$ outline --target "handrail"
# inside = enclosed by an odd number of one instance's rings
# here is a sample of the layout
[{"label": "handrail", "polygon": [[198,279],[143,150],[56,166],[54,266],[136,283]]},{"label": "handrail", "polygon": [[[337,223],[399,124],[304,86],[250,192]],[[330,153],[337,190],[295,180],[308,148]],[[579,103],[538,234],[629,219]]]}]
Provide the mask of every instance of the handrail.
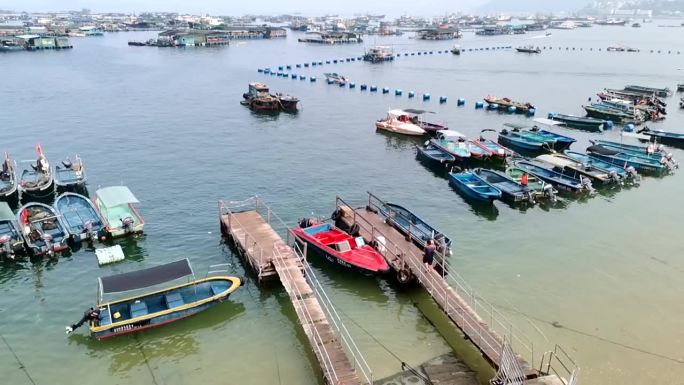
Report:
[{"label": "handrail", "polygon": [[567,385],[573,385],[577,383],[580,369],[575,362],[563,348],[556,344],[553,351],[545,352],[541,359],[540,367],[539,371],[547,375],[554,374],[559,377],[568,379]]},{"label": "handrail", "polygon": [[[352,218],[355,224],[372,234],[372,240],[378,241],[376,236],[380,235],[384,238],[383,246],[390,245],[395,251],[392,255],[400,257],[403,266],[409,265],[414,275],[418,272],[417,277],[420,283],[434,296],[439,295],[445,307],[444,311],[449,315],[458,315],[467,334],[474,333],[477,341],[488,347],[495,356],[494,359],[499,359],[503,344],[502,336],[507,336],[510,342],[515,341],[517,346],[525,351],[529,356],[530,362],[534,362],[534,352],[531,340],[518,331],[514,332],[513,324],[492,304],[478,296],[469,284],[450,265],[442,253],[436,252],[435,264],[441,269],[442,275],[433,270],[427,275],[425,267],[418,263],[423,258],[415,255],[411,250],[404,250],[390,241],[383,231],[375,227],[354,211]],[[457,308],[449,302],[448,289],[454,290],[463,301],[464,305],[470,307],[477,316],[473,317]],[[382,201],[369,192],[368,208],[376,210],[380,214],[380,208],[373,204],[372,198]],[[342,198],[336,197],[336,208],[344,206],[353,210],[353,206],[347,203]],[[482,332],[496,335],[493,341],[485,341],[482,337]],[[489,322],[490,327],[483,326],[484,322],[481,313]],[[382,210],[391,211],[390,207],[384,206]],[[397,216],[404,214],[394,211]]]},{"label": "handrail", "polygon": [[[237,202],[228,202],[233,205],[229,206],[224,201],[220,200],[219,203],[219,217],[225,214],[230,214],[230,221],[235,221],[241,226],[239,226],[244,233],[244,239],[245,247],[249,247],[248,239],[250,238],[255,241],[252,243],[252,248],[257,251],[260,256],[259,260],[263,261],[264,249],[256,241],[257,238],[247,231],[246,227],[242,225],[238,219],[233,216],[235,209],[241,208],[253,203],[258,207],[258,200],[255,200],[256,197]],[[252,265],[255,269],[260,279],[265,266],[263,265],[256,266]],[[233,230],[233,226],[228,226],[228,231],[233,238],[237,240],[238,236]],[[250,264],[252,264],[252,260],[248,259]]]}]

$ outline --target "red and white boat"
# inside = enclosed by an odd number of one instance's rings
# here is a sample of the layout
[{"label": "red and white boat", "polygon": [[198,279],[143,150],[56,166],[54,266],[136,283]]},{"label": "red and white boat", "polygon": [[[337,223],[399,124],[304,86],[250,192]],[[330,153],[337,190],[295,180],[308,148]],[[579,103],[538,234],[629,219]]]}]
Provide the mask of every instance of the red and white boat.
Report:
[{"label": "red and white boat", "polygon": [[304,228],[298,228],[293,230],[299,241],[306,243],[309,250],[312,250],[323,257],[330,262],[355,271],[371,275],[388,273],[389,269],[389,265],[381,254],[371,246],[365,243],[363,237],[354,237],[331,224],[325,223],[311,226]]}]

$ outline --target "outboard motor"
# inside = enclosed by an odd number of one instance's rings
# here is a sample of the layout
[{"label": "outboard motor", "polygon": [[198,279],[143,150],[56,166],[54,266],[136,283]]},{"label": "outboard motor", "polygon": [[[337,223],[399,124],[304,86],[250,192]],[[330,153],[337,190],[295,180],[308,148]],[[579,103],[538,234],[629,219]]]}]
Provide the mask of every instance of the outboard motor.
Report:
[{"label": "outboard motor", "polygon": [[135,222],[134,218],[129,216],[125,218],[121,219],[123,230],[127,233],[133,232],[133,226]]},{"label": "outboard motor", "polygon": [[593,188],[591,180],[588,178],[581,178],[580,182],[583,190],[584,190],[592,194],[595,192],[594,188]]},{"label": "outboard motor", "polygon": [[12,248],[10,243],[12,239],[9,235],[2,235],[4,236],[0,236],[0,249],[3,250],[7,258],[14,259],[14,252]]},{"label": "outboard motor", "polygon": [[544,184],[543,189],[543,193],[544,197],[548,198],[551,202],[556,202],[557,199],[554,188],[551,184]]},{"label": "outboard motor", "polygon": [[87,237],[88,241],[92,243],[93,241],[97,239],[97,235],[93,230],[93,222],[89,220],[88,220],[84,222],[84,226],[83,233],[86,234],[86,239]]},{"label": "outboard motor", "polygon": [[633,166],[629,166],[625,169],[628,174],[628,177],[634,180],[634,181],[638,181],[640,180],[640,176],[637,172],[635,168]]},{"label": "outboard motor", "polygon": [[615,170],[612,170],[608,172],[608,179],[613,182],[615,183],[619,183],[621,181],[619,176]]},{"label": "outboard motor", "polygon": [[46,233],[42,233],[40,237],[44,242],[45,243],[45,247],[49,256],[54,256],[55,252],[54,250],[54,246],[52,242],[53,238],[52,235]]},{"label": "outboard motor", "polygon": [[63,166],[67,169],[71,169],[73,165],[73,164],[69,158],[67,158],[67,159],[61,162]]},{"label": "outboard motor", "polygon": [[533,190],[529,190],[528,192],[527,190],[527,199],[528,203],[533,204],[535,204],[535,193]]}]

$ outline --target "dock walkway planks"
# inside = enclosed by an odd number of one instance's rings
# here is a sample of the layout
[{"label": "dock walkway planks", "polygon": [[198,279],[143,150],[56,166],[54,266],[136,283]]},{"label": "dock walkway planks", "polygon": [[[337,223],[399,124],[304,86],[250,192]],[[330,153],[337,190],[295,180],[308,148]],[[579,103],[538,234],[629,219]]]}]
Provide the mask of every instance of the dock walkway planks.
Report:
[{"label": "dock walkway planks", "polygon": [[306,278],[302,261],[293,248],[287,245],[267,221],[255,210],[220,213],[222,233],[230,238],[243,256],[257,273],[260,279],[277,276],[288,293],[300,323],[309,341],[323,372],[326,382],[331,385],[362,385],[361,380],[343,348],[335,329],[331,326],[315,293]]}]

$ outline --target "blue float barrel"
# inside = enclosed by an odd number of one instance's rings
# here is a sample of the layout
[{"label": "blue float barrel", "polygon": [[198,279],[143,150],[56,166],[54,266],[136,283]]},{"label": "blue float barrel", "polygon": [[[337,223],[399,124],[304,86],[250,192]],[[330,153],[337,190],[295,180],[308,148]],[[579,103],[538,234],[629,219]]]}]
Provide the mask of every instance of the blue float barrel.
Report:
[{"label": "blue float barrel", "polygon": [[548,119],[554,119],[556,114],[555,112],[549,112],[547,115]]},{"label": "blue float barrel", "polygon": [[429,93],[425,93],[422,95],[423,101],[427,101],[430,100],[431,95]]},{"label": "blue float barrel", "polygon": [[459,98],[457,101],[457,106],[464,106],[466,101],[465,100],[464,98]]},{"label": "blue float barrel", "polygon": [[415,96],[415,92],[413,91],[409,91],[408,93],[408,97],[411,98],[413,98]]},{"label": "blue float barrel", "polygon": [[301,80],[305,80],[306,78],[306,76],[302,75],[300,75],[299,78]]},{"label": "blue float barrel", "polygon": [[489,104],[488,109],[493,110],[495,110],[499,108],[499,105],[495,103],[491,103],[493,104]]},{"label": "blue float barrel", "polygon": [[630,124],[632,123],[628,124],[623,127],[623,131],[626,132],[633,132],[635,128],[634,124]]},{"label": "blue float barrel", "polygon": [[518,110],[517,109],[515,106],[509,106],[507,109],[508,112],[510,113],[514,113]]},{"label": "blue float barrel", "polygon": [[376,92],[377,90],[377,86],[373,85],[370,86],[370,91],[372,92]]},{"label": "blue float barrel", "polygon": [[482,109],[484,106],[484,102],[480,101],[477,101],[475,104],[475,108],[478,109]]},{"label": "blue float barrel", "polygon": [[296,68],[300,68],[303,66],[300,64],[296,64]]},{"label": "blue float barrel", "polygon": [[297,79],[297,75],[295,74],[291,74],[291,79]]},{"label": "blue float barrel", "polygon": [[262,73],[265,71],[263,69],[259,68],[257,69],[258,73]]},{"label": "blue float barrel", "polygon": [[275,76],[276,74],[276,72],[271,71],[270,74],[271,76]]},{"label": "blue float barrel", "polygon": [[605,128],[608,129],[612,129],[614,126],[614,122],[610,120],[609,120],[605,122]]},{"label": "blue float barrel", "polygon": [[320,61],[319,60],[318,65],[323,65],[323,63],[324,62]]},{"label": "blue float barrel", "polygon": [[325,63],[327,64],[331,64],[331,61],[330,60],[326,60]]},{"label": "blue float barrel", "polygon": [[344,82],[340,82],[339,85],[339,87],[345,87],[346,85],[346,83]]},{"label": "blue float barrel", "polygon": [[267,74],[271,72],[271,69],[270,68],[266,68],[262,71],[266,74]]},{"label": "blue float barrel", "polygon": [[287,65],[286,68],[287,69],[289,70],[293,68],[292,67],[291,65]]},{"label": "blue float barrel", "polygon": [[440,96],[439,100],[440,104],[446,103],[448,99],[446,96]]},{"label": "blue float barrel", "polygon": [[363,91],[367,89],[367,85],[365,84],[361,84],[360,87],[361,90]]},{"label": "blue float barrel", "polygon": [[385,86],[382,90],[382,93],[385,94],[389,93],[390,89],[386,87]]},{"label": "blue float barrel", "polygon": [[354,82],[350,82],[349,84],[349,88],[351,89],[355,88],[355,84]]},{"label": "blue float barrel", "polygon": [[403,92],[401,89],[395,89],[395,96],[401,96]]},{"label": "blue float barrel", "polygon": [[304,63],[304,67],[308,67],[307,68],[309,67],[309,63]]},{"label": "blue float barrel", "polygon": [[278,66],[278,70],[281,71],[284,69],[283,66]]},{"label": "blue float barrel", "polygon": [[312,62],[311,64],[312,66],[316,66],[318,64],[316,62]]},{"label": "blue float barrel", "polygon": [[338,62],[337,58],[336,60],[335,58],[333,61],[334,64],[337,64]]},{"label": "blue float barrel", "polygon": [[311,76],[310,79],[311,82],[315,82],[316,81],[316,77],[315,76]]},{"label": "blue float barrel", "polygon": [[527,115],[529,117],[533,117],[535,115],[536,111],[534,108],[530,108],[529,110],[528,108]]},{"label": "blue float barrel", "polygon": [[329,84],[329,85],[334,83],[334,80],[332,79],[327,79],[327,84]]}]

